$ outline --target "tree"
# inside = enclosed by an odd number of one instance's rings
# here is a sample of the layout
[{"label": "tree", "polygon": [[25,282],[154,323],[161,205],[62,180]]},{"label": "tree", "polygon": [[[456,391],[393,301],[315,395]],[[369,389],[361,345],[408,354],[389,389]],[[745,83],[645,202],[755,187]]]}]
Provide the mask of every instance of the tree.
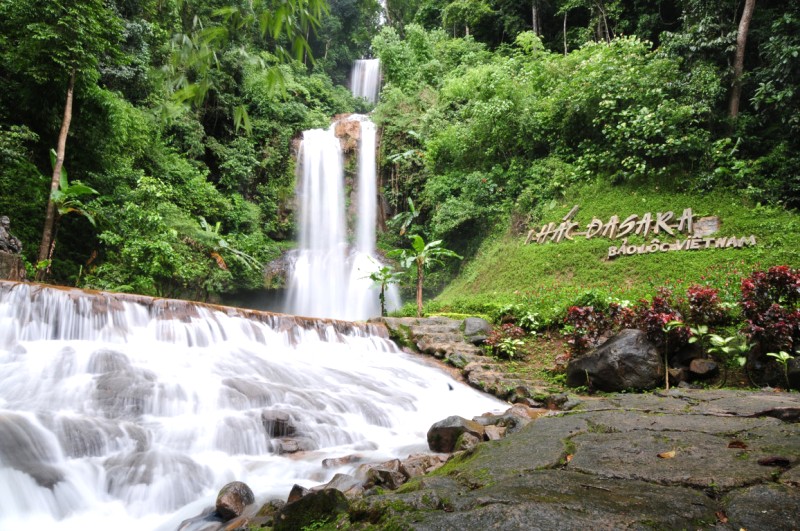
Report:
[{"label": "tree", "polygon": [[417,317],[422,317],[422,292],[424,276],[424,271],[435,265],[444,263],[442,258],[451,257],[460,259],[464,258],[453,251],[442,247],[442,240],[436,240],[426,244],[421,236],[417,235],[411,235],[411,249],[397,249],[390,252],[388,256],[399,259],[403,268],[409,269],[416,268],[417,278],[416,292],[417,312]]},{"label": "tree", "polygon": [[736,119],[739,113],[739,109],[741,97],[745,50],[749,27],[752,18],[755,5],[755,0],[746,0],[743,12],[740,21],[737,34],[736,49],[734,64],[734,71],[733,84],[729,106],[729,115],[731,119]]},{"label": "tree", "polygon": [[[322,14],[329,12],[326,0],[253,0],[246,4],[223,7],[214,11],[217,23],[206,27],[196,16],[191,33],[179,33],[173,36],[171,61],[166,67],[170,89],[174,90],[173,99],[182,104],[189,103],[197,107],[205,103],[210,92],[216,88],[215,81],[222,67],[219,57],[225,52],[232,51],[241,56],[244,63],[256,64],[268,69],[271,88],[282,86],[285,81],[280,65],[296,60],[311,60],[310,33],[320,27]],[[263,56],[253,53],[239,42],[241,35],[257,33],[262,40],[261,46],[269,51],[269,58],[273,63],[268,68]],[[236,131],[242,126],[250,134],[251,124],[245,105],[233,106],[232,113]]]},{"label": "tree", "polygon": [[[73,113],[73,104],[76,87],[94,82],[101,59],[115,55],[121,29],[121,23],[118,17],[108,8],[103,0],[22,0],[6,7],[3,14],[11,16],[14,23],[7,25],[15,33],[10,39],[19,51],[13,59],[12,68],[30,77],[38,84],[47,84],[53,81],[66,85],[65,99],[51,180],[51,192],[47,202],[44,225],[38,255],[39,263],[47,260],[52,248],[58,214],[55,200],[62,182],[61,175],[65,157],[67,140]],[[40,270],[35,277],[42,281],[46,271]]]},{"label": "tree", "polygon": [[[55,247],[58,228],[58,222],[61,217],[69,213],[76,213],[86,218],[95,227],[94,216],[81,200],[82,196],[98,194],[96,190],[77,181],[69,183],[66,169],[62,164],[59,174],[59,183],[57,189],[51,191],[50,201],[54,206],[54,212],[53,229],[50,243],[47,254],[43,259],[40,254],[37,272],[37,279],[40,274],[44,275],[49,274],[52,257]],[[50,155],[52,165],[54,170],[58,162],[56,152],[51,150]]]},{"label": "tree", "polygon": [[382,266],[376,271],[372,272],[369,276],[370,279],[377,284],[380,288],[379,298],[381,310],[381,316],[384,317],[387,315],[385,300],[385,292],[388,285],[399,283],[405,273],[395,271],[389,266]]}]

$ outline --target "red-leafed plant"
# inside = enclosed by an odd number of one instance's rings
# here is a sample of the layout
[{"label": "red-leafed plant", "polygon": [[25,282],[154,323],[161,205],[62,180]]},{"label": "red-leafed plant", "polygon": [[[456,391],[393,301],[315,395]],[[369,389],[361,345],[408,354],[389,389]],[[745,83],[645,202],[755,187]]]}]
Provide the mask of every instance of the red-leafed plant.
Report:
[{"label": "red-leafed plant", "polygon": [[505,323],[498,327],[494,327],[492,331],[484,342],[498,358],[513,359],[518,353],[519,349],[525,345],[523,339],[527,333],[522,328],[511,323]]},{"label": "red-leafed plant", "polygon": [[687,296],[689,307],[690,321],[696,324],[711,325],[724,323],[728,318],[725,308],[719,298],[719,294],[717,289],[709,287],[697,285],[688,287]]},{"label": "red-leafed plant", "polygon": [[671,293],[667,288],[661,288],[657,296],[654,296],[650,304],[645,300],[640,301],[637,307],[637,311],[639,328],[645,332],[649,340],[665,351],[666,355],[676,351],[686,345],[691,334],[687,326],[675,326],[674,323],[685,321],[680,312],[673,307]]},{"label": "red-leafed plant", "polygon": [[800,341],[800,280],[800,270],[784,266],[771,267],[768,271],[754,271],[750,276],[743,279],[741,286],[741,305],[746,322],[745,332],[750,340],[760,344],[762,352],[777,351],[793,352]]},{"label": "red-leafed plant", "polygon": [[573,306],[568,309],[565,319],[564,334],[567,338],[567,342],[573,355],[580,355],[586,352],[597,343],[597,341],[601,334],[609,328],[607,318],[603,313],[591,306]]}]

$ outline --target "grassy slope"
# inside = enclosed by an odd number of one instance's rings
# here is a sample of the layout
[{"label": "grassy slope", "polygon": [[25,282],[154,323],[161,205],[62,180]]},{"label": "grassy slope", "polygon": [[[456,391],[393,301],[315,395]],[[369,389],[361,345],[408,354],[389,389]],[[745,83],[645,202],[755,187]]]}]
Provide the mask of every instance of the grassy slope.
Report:
[{"label": "grassy slope", "polygon": [[[595,216],[606,222],[615,213],[622,221],[627,215],[674,211],[678,217],[684,208],[692,208],[696,217],[715,215],[721,217],[722,229],[716,236],[756,236],[758,245],[752,248],[686,251],[620,257],[606,261],[608,246],[620,244],[603,238],[588,240],[580,237],[557,244],[524,245],[525,236],[500,235],[486,240],[474,259],[464,267],[463,272],[428,306],[430,311],[456,311],[490,313],[492,308],[502,304],[519,303],[538,312],[546,319],[558,318],[577,297],[593,288],[602,295],[632,300],[651,297],[660,286],[672,287],[675,293],[684,295],[686,286],[697,283],[712,285],[720,289],[723,300],[734,302],[738,298],[740,278],[755,269],[782,264],[800,267],[800,216],[782,209],[749,205],[730,193],[712,192],[703,195],[665,192],[656,188],[618,187],[597,184],[574,189],[547,214],[543,222],[557,222],[576,204],[581,207],[574,220],[583,227]],[[645,242],[640,238],[630,242]]]}]

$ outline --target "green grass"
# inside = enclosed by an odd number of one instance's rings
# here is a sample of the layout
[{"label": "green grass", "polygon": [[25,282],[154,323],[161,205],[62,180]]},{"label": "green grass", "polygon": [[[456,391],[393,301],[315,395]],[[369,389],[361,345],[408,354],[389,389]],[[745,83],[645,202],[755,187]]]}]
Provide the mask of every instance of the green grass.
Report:
[{"label": "green grass", "polygon": [[[465,265],[460,275],[437,297],[426,306],[429,312],[492,313],[492,308],[507,304],[519,304],[540,314],[544,322],[560,319],[575,299],[591,290],[600,296],[633,301],[651,297],[659,287],[668,287],[681,296],[691,284],[703,284],[718,288],[723,301],[734,302],[738,301],[740,280],[754,270],[782,264],[798,267],[800,260],[800,216],[780,208],[746,204],[737,196],[724,192],[701,194],[666,192],[657,188],[621,187],[595,184],[572,189],[537,225],[558,221],[576,204],[581,207],[574,219],[583,227],[596,217],[606,222],[611,215],[618,215],[622,221],[628,215],[672,211],[678,216],[686,208],[692,208],[696,218],[715,215],[721,218],[721,230],[716,236],[756,236],[757,246],[738,249],[715,249],[647,254],[606,259],[608,247],[619,244],[619,240],[577,238],[573,241],[524,245],[525,235],[502,234],[485,240],[475,258]],[[630,243],[646,243],[638,236],[630,239]]]}]

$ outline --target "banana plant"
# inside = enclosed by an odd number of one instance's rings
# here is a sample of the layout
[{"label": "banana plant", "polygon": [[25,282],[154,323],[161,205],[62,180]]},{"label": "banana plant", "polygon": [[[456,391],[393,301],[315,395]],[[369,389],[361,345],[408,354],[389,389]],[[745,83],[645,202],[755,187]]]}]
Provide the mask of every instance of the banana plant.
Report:
[{"label": "banana plant", "polygon": [[[84,217],[94,226],[96,226],[94,215],[88,207],[82,202],[81,197],[99,194],[96,190],[78,181],[69,182],[66,167],[62,165],[60,171],[59,185],[57,189],[52,190],[50,198],[56,209],[52,238],[47,252],[46,259],[39,261],[36,265],[36,279],[41,282],[51,271],[52,258],[56,244],[60,218],[70,213],[75,213]],[[57,155],[55,150],[51,149],[50,154],[51,163],[54,169],[57,163]]]}]

